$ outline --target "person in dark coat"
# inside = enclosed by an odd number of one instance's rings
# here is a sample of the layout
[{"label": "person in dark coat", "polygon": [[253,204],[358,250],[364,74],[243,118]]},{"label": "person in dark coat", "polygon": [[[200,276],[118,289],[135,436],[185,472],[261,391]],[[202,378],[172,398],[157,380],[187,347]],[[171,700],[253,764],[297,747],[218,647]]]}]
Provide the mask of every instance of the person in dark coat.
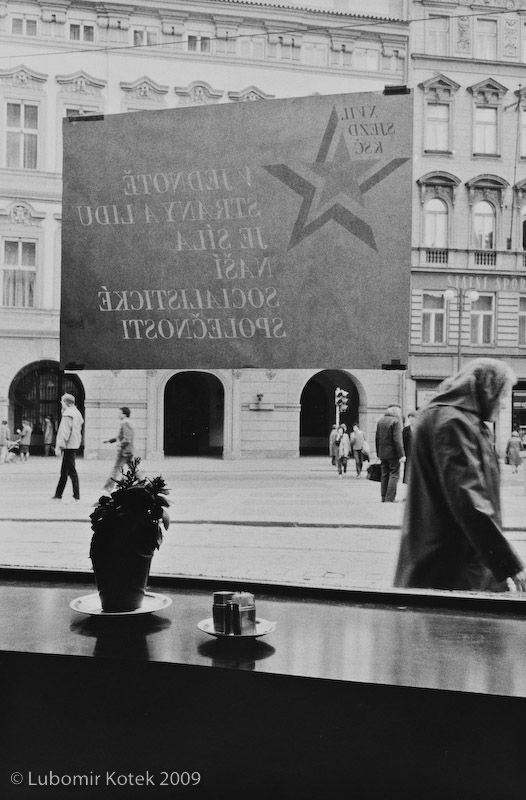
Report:
[{"label": "person in dark coat", "polygon": [[407,424],[403,427],[402,434],[402,438],[405,457],[403,477],[403,483],[407,485],[411,452],[412,434],[413,426],[416,416],[414,410],[407,413]]},{"label": "person in dark coat", "polygon": [[400,405],[390,405],[377,424],[375,442],[377,456],[381,463],[381,502],[395,502],[400,472],[400,464],[405,460],[402,437],[401,410]]},{"label": "person in dark coat", "polygon": [[523,563],[502,532],[499,464],[486,422],[496,418],[504,398],[516,379],[510,368],[504,362],[483,358],[470,362],[458,373],[441,384],[438,394],[419,412],[413,432],[411,452],[411,471],[402,530],[402,536],[394,584],[398,587],[458,590],[507,591],[507,579],[512,579],[518,591],[526,591],[526,574]]}]

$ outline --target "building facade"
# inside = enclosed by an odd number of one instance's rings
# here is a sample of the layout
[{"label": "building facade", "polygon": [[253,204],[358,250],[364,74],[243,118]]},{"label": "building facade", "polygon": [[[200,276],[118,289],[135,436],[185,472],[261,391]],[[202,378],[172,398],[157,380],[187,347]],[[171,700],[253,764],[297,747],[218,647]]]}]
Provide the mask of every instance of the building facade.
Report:
[{"label": "building facade", "polygon": [[421,405],[442,379],[467,359],[485,355],[507,360],[519,378],[508,408],[502,413],[497,432],[501,447],[513,426],[526,431],[526,90],[525,79],[526,45],[526,3],[521,0],[490,0],[484,3],[425,1],[412,3],[410,77],[415,96],[415,114],[411,338],[409,371],[414,382],[416,405]]},{"label": "building facade", "polygon": [[296,456],[301,453],[325,452],[328,432],[334,419],[334,392],[337,385],[349,391],[350,405],[346,422],[358,421],[371,438],[375,423],[387,402],[404,400],[405,382],[401,371],[353,370],[332,371],[330,363],[311,370],[160,370],[63,373],[59,368],[60,248],[61,231],[61,127],[64,116],[115,113],[193,105],[261,101],[280,97],[381,90],[387,85],[407,84],[408,29],[403,0],[376,0],[366,8],[356,0],[319,2],[309,10],[293,2],[282,4],[211,0],[164,5],[119,3],[10,1],[0,3],[0,225],[2,284],[0,334],[3,356],[0,366],[0,413],[14,430],[25,415],[34,423],[33,451],[40,452],[44,415],[57,419],[62,391],[73,391],[86,418],[84,452],[88,458],[113,454],[101,441],[114,431],[119,405],[129,405],[136,428],[138,454],[149,457],[176,454],[217,454],[230,459],[253,455]]}]

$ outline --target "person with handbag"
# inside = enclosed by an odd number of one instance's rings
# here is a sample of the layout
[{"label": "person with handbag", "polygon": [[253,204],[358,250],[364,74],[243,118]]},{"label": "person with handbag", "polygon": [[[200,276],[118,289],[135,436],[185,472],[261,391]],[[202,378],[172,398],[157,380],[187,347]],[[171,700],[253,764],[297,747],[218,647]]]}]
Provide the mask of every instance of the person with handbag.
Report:
[{"label": "person with handbag", "polygon": [[351,449],[350,440],[349,436],[346,431],[346,426],[342,425],[338,428],[337,437],[336,435],[335,444],[338,449],[337,465],[338,469],[338,475],[341,479],[347,471],[347,464]]}]

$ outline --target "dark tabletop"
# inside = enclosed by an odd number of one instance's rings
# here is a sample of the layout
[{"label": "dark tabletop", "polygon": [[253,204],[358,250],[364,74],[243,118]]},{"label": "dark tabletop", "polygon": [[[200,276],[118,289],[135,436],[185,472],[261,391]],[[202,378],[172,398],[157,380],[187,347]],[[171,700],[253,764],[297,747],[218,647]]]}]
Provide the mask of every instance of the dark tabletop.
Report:
[{"label": "dark tabletop", "polygon": [[211,617],[212,593],[208,588],[153,588],[173,602],[164,610],[140,617],[112,619],[81,615],[70,608],[70,601],[95,592],[92,583],[45,583],[29,580],[0,582],[0,650],[33,654],[41,653],[87,657],[126,658],[150,661],[377,684],[526,697],[525,617],[479,611],[411,607],[331,598],[314,599],[292,594],[279,596],[279,590],[256,594],[257,617],[276,622],[276,630],[261,639],[245,641],[217,640],[196,628],[199,621]]}]

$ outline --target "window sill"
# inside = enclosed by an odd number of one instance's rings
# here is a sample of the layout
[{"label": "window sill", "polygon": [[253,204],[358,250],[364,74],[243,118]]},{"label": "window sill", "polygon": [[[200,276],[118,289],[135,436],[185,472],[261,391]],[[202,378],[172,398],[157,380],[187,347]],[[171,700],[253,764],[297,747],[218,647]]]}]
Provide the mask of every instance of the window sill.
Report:
[{"label": "window sill", "polygon": [[475,159],[486,159],[499,160],[503,157],[499,154],[495,153],[480,153],[476,152],[478,153],[473,153],[472,156]]}]

